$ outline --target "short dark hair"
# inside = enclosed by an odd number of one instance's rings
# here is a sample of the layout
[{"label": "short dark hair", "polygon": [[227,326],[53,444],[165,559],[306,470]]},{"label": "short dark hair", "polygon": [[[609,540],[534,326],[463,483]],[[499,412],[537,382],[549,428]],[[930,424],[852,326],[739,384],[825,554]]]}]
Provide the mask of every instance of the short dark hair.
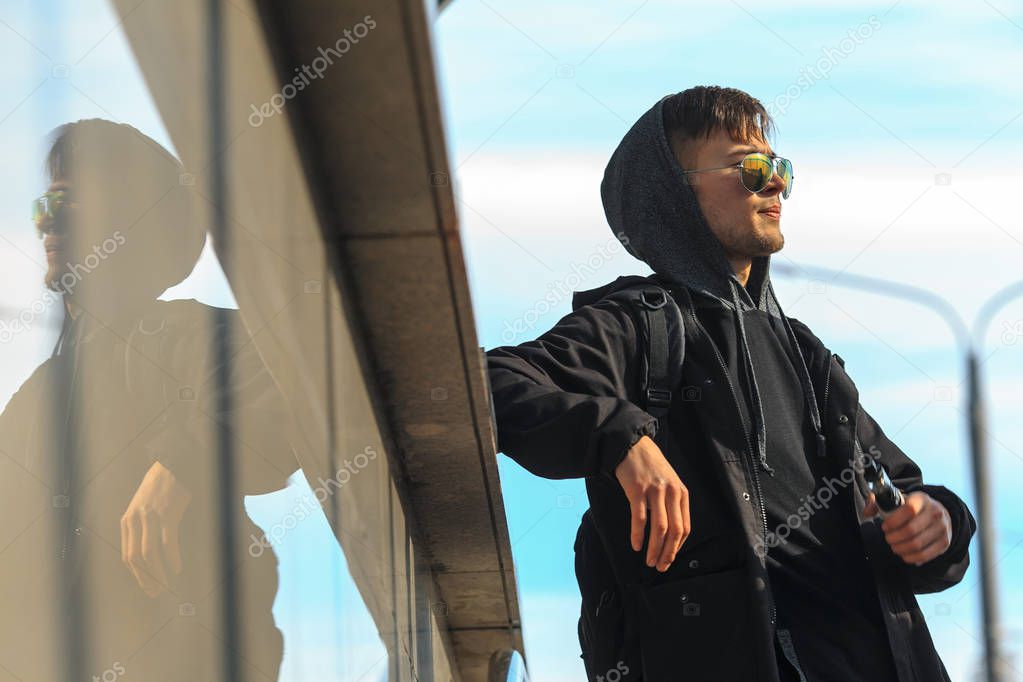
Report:
[{"label": "short dark hair", "polygon": [[762,103],[757,99],[742,90],[717,86],[696,86],[667,97],[662,105],[665,130],[673,148],[690,141],[705,139],[717,131],[724,130],[735,140],[742,143],[750,143],[756,140],[769,141],[774,132],[774,121]]}]

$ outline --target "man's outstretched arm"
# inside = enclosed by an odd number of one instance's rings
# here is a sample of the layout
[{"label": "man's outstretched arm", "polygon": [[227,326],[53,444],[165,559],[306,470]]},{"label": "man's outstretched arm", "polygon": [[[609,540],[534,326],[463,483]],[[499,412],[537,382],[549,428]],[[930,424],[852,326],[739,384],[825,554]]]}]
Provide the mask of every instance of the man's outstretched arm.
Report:
[{"label": "man's outstretched arm", "polygon": [[644,435],[654,436],[658,420],[628,400],[639,386],[636,331],[630,314],[615,302],[600,302],[581,308],[563,317],[552,329],[532,341],[515,346],[502,346],[487,351],[488,369],[494,403],[499,450],[536,475],[557,479],[605,475],[610,477],[631,446]]},{"label": "man's outstretched arm", "polygon": [[[238,503],[243,495],[260,494],[283,488],[289,475],[299,467],[288,439],[289,414],[285,403],[236,312],[231,310],[219,322],[231,327],[230,336],[234,345],[228,353],[226,388],[231,398],[229,411],[221,413],[212,388],[216,369],[211,356],[211,309],[174,302],[178,316],[165,318],[160,326],[165,332],[158,361],[134,362],[150,370],[151,375],[139,375],[129,388],[141,400],[172,398],[149,429],[144,446],[154,461],[140,483],[121,518],[122,559],[146,594],[154,597],[170,585],[170,576],[182,572],[179,529],[193,496],[211,496],[215,462],[214,433],[219,421],[233,424]],[[167,385],[170,376],[182,381],[191,393],[182,398],[177,385]],[[167,370],[152,373],[157,363]]]},{"label": "man's outstretched arm", "polygon": [[641,551],[648,520],[651,530],[646,555],[646,565],[665,571],[690,532],[688,491],[652,439],[658,427],[657,420],[628,399],[638,391],[642,357],[637,352],[637,334],[631,315],[618,304],[604,301],[571,312],[538,339],[515,346],[502,346],[488,351],[488,368],[495,411],[499,449],[535,475],[551,478],[606,476],[620,483],[632,509],[631,544],[635,551]]}]

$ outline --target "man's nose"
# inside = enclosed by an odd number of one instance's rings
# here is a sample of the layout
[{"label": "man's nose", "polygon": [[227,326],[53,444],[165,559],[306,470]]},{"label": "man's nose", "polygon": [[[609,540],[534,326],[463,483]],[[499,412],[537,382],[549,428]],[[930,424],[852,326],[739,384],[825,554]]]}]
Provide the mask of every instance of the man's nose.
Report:
[{"label": "man's nose", "polygon": [[766,196],[773,196],[780,193],[784,188],[784,181],[778,172],[775,171],[768,185],[760,192],[758,194]]},{"label": "man's nose", "polygon": [[36,227],[40,234],[40,236],[56,233],[57,228],[55,220],[49,217],[44,217],[36,220]]},{"label": "man's nose", "polygon": [[60,236],[65,234],[68,230],[68,216],[63,213],[59,213],[55,216],[45,214],[36,221],[36,226],[40,234],[44,236],[50,234]]}]

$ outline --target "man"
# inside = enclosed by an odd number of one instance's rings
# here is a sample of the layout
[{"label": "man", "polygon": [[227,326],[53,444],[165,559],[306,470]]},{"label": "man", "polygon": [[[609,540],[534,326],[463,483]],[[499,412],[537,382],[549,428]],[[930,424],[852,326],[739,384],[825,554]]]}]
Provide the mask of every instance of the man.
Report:
[{"label": "man", "polygon": [[[682,380],[662,421],[641,408],[640,387],[649,366],[640,317],[607,295],[635,277],[576,295],[575,310],[536,340],[487,352],[500,449],[535,474],[552,478],[585,477],[591,508],[584,516],[575,545],[577,574],[583,598],[579,632],[589,679],[756,681],[929,682],[948,679],[913,594],[942,590],[960,581],[968,565],[968,545],[977,525],[962,500],[942,486],[924,484],[918,466],[890,440],[863,407],[842,362],[802,323],[783,314],[769,279],[770,254],[782,249],[781,200],[792,191],[792,165],[767,145],[774,126],[762,103],[735,88],[697,87],[661,99],[630,128],[607,165],[601,192],[608,223],[630,252],[646,262],[683,311],[685,344]],[[906,497],[903,506],[882,521],[861,474],[867,457],[877,459]]]},{"label": "man", "polygon": [[[46,257],[45,284],[64,310],[64,325],[52,356],[33,372],[0,414],[0,503],[5,521],[0,554],[0,667],[18,679],[56,680],[60,672],[62,620],[78,618],[90,669],[70,671],[80,679],[167,680],[220,679],[222,561],[230,560],[220,542],[217,517],[223,501],[231,508],[237,530],[235,578],[239,587],[243,679],[276,679],[284,646],[271,612],[278,582],[274,553],[248,554],[249,537],[260,532],[245,513],[243,495],[279,490],[298,465],[285,434],[288,410],[235,311],[219,311],[192,300],[162,301],[157,297],[190,274],[206,241],[181,164],[161,146],[129,125],[94,119],[64,125],[56,131],[47,159],[49,191],[35,203],[34,220]],[[216,426],[226,419],[234,425],[238,499],[221,501],[216,482]],[[217,364],[211,356],[211,338],[217,325],[231,329],[229,408],[221,411],[213,392]],[[84,599],[82,614],[71,614],[56,588],[65,578],[78,583]],[[60,519],[72,511],[76,514],[67,527]]]}]

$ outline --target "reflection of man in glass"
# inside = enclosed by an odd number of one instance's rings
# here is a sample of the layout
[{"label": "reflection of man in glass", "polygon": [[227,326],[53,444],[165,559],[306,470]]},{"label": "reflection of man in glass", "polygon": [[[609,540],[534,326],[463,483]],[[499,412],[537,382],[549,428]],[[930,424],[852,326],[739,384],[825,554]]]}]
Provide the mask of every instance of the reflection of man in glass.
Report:
[{"label": "reflection of man in glass", "polygon": [[[233,426],[238,493],[257,494],[281,488],[297,464],[286,437],[289,417],[282,399],[235,311],[222,318],[232,340],[227,385],[230,406],[225,413],[213,399],[217,369],[210,353],[214,331],[212,309],[194,300],[160,301],[157,297],[191,273],[206,240],[197,218],[191,179],[167,150],[130,126],[87,119],[57,129],[48,157],[49,190],[34,204],[34,217],[47,257],[46,286],[62,296],[66,316],[54,351],[10,400],[0,419],[0,509],[7,526],[0,533],[0,667],[22,679],[53,680],[62,609],[54,595],[59,562],[68,562],[85,598],[82,620],[90,670],[81,671],[81,678],[157,680],[219,679],[221,641],[219,561],[230,558],[219,544],[215,433],[225,420]],[[234,552],[241,609],[242,669],[247,679],[277,679],[283,641],[270,613],[277,587],[276,559],[272,552],[248,553],[249,537],[261,534],[245,513],[242,496],[231,501],[239,543]],[[75,497],[74,536],[62,537],[52,529],[70,497]],[[70,377],[70,391],[54,390],[57,373]],[[61,467],[49,466],[55,452]]]}]

